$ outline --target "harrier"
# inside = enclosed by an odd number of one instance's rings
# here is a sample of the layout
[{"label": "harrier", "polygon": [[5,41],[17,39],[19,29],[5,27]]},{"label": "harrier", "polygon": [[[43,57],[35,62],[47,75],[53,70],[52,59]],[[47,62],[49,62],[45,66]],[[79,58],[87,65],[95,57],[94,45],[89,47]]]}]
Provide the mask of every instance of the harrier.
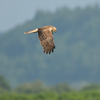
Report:
[{"label": "harrier", "polygon": [[35,30],[28,31],[23,33],[25,34],[34,33],[38,32],[38,37],[42,46],[44,50],[44,53],[48,54],[49,52],[49,54],[54,51],[55,47],[54,41],[53,38],[53,32],[56,32],[57,31],[56,27],[52,26],[42,26],[44,27],[33,29]]}]

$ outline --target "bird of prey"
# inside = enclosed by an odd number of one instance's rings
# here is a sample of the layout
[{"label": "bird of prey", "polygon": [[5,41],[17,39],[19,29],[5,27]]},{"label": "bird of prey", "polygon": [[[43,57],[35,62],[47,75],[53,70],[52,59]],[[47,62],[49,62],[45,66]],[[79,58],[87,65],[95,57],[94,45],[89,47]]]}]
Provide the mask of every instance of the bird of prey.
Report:
[{"label": "bird of prey", "polygon": [[49,52],[49,54],[54,51],[55,47],[54,41],[53,38],[53,32],[56,32],[57,31],[56,27],[52,26],[42,26],[44,27],[33,29],[35,30],[28,31],[23,33],[25,34],[34,33],[38,32],[38,37],[42,46],[44,50],[44,53],[48,54]]}]

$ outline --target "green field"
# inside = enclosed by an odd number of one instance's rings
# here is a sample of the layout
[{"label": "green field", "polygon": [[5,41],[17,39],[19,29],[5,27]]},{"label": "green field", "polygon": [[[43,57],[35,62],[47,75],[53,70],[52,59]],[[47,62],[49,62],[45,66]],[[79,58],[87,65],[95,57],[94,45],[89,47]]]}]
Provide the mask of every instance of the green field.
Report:
[{"label": "green field", "polygon": [[32,94],[6,94],[0,95],[0,100],[100,100],[100,91],[89,91],[85,92],[70,92],[72,93],[67,92],[62,94],[52,93],[53,92],[46,93]]}]

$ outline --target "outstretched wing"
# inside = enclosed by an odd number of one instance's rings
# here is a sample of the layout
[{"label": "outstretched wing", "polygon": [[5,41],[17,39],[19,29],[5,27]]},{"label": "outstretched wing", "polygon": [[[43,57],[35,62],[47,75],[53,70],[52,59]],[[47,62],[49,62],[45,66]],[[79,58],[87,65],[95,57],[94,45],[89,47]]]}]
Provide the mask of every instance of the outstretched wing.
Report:
[{"label": "outstretched wing", "polygon": [[44,54],[46,51],[46,54],[50,53],[49,54],[54,51],[55,47],[54,40],[53,41],[53,36],[52,32],[48,29],[42,29],[44,30],[40,29],[38,32],[38,37],[42,46],[44,50]]}]

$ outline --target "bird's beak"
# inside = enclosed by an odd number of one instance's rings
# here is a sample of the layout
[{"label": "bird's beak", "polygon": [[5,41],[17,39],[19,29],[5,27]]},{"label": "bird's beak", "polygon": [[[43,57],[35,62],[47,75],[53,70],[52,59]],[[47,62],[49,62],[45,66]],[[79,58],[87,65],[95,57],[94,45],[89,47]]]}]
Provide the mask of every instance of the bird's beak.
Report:
[{"label": "bird's beak", "polygon": [[57,31],[58,30],[55,30],[55,34]]}]

